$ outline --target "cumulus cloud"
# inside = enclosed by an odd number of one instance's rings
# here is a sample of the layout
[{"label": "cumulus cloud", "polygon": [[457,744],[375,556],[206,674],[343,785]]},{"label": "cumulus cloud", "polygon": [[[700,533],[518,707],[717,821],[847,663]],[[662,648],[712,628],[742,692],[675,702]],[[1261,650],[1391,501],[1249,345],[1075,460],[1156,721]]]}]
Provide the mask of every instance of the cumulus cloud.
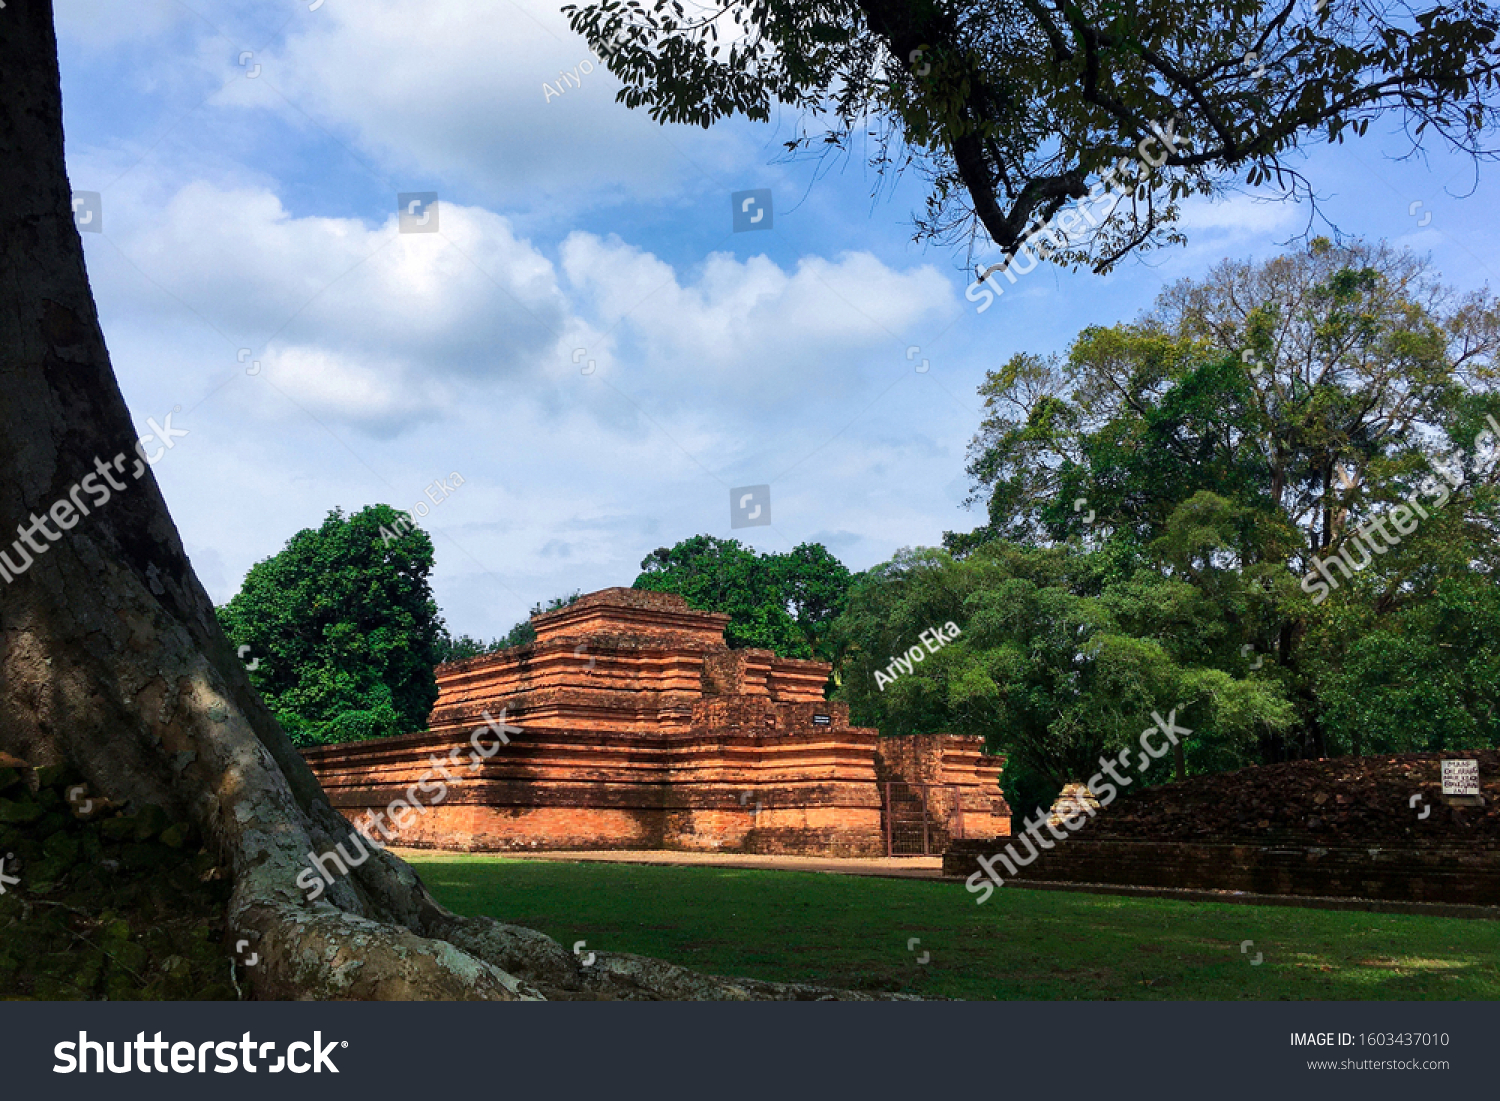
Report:
[{"label": "cumulus cloud", "polygon": [[315,118],[328,121],[395,172],[463,182],[473,192],[516,209],[575,204],[590,196],[616,202],[624,196],[669,195],[682,188],[684,164],[673,153],[673,142],[686,143],[708,167],[725,165],[739,143],[722,131],[710,134],[684,127],[665,128],[614,101],[620,86],[569,28],[556,0],[450,0],[438,5],[409,0],[365,0],[356,6],[330,4],[288,28],[284,42],[265,53],[265,77]]},{"label": "cumulus cloud", "polygon": [[106,280],[112,306],[128,306],[137,323],[147,316],[178,317],[185,305],[256,357],[265,376],[317,412],[385,433],[393,418],[419,419],[461,400],[464,388],[534,375],[571,328],[570,311],[550,261],[514,231],[506,218],[482,209],[439,203],[439,233],[399,233],[395,210],[377,226],[353,218],[291,217],[274,194],[260,189],[229,190],[201,182],[187,185],[158,208],[130,192],[115,192],[110,213],[114,239],[132,267]]},{"label": "cumulus cloud", "polygon": [[833,260],[804,255],[789,272],[763,255],[741,260],[722,253],[711,254],[689,282],[659,258],[617,240],[575,232],[562,244],[562,268],[594,324],[638,343],[664,399],[691,404],[709,395],[737,406],[762,408],[785,400],[792,389],[802,401],[856,390],[871,361],[898,362],[913,328],[957,310],[957,297],[947,279],[929,265],[898,272],[868,253],[848,252]]},{"label": "cumulus cloud", "polygon": [[1209,236],[1213,238],[1215,248],[1223,247],[1224,237],[1262,240],[1267,236],[1283,232],[1306,218],[1306,212],[1293,203],[1243,194],[1235,194],[1225,198],[1193,197],[1183,203],[1178,225],[1191,238]]},{"label": "cumulus cloud", "polygon": [[[148,186],[111,195],[111,237],[129,266],[103,266],[95,273],[112,309],[128,311],[134,322],[181,317],[185,305],[248,356],[253,370],[304,410],[384,437],[436,417],[496,388],[555,413],[562,403],[581,404],[615,426],[640,423],[620,394],[648,400],[657,413],[691,407],[671,434],[689,448],[793,395],[803,404],[848,394],[901,358],[906,332],[955,310],[954,290],[932,266],[895,270],[868,253],[801,257],[789,271],[766,257],[715,254],[688,272],[621,240],[574,232],[563,242],[556,265],[500,213],[439,201],[437,233],[400,233],[395,212],[373,225],[356,218],[293,217],[271,191],[194,182],[159,202]],[[284,405],[262,387],[247,399],[247,408],[268,416]]]}]

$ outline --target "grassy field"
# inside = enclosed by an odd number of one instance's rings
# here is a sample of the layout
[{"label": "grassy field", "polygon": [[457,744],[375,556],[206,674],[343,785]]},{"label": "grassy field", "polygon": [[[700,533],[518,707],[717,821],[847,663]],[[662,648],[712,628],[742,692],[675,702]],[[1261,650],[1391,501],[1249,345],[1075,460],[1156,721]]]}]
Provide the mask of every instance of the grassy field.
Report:
[{"label": "grassy field", "polygon": [[438,899],[461,914],[484,914],[544,931],[565,945],[649,955],[715,974],[972,999],[1500,999],[1500,925],[1488,921],[1141,899],[1019,889],[1002,889],[981,907],[960,883],[708,867],[538,862],[469,855],[423,854],[409,858]]}]

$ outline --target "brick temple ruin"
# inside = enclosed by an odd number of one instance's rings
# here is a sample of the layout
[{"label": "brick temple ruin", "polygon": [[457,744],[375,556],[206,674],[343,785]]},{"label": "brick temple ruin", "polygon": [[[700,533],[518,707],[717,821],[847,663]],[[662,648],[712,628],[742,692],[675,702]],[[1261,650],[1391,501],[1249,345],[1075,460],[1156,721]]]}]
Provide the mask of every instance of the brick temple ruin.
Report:
[{"label": "brick temple ruin", "polygon": [[614,587],[590,594],[565,608],[534,617],[535,643],[438,667],[439,695],[426,733],[308,749],[303,752],[337,809],[356,822],[402,798],[430,768],[429,759],[467,743],[488,714],[521,731],[472,772],[465,764],[440,800],[405,819],[393,833],[397,845],[464,850],[653,849],[864,856],[943,851],[951,839],[1008,834],[1010,813],[997,785],[1003,758],[984,754],[980,738],[945,735],[881,738],[877,730],[850,726],[847,705],[823,699],[831,665],[725,645],[726,615],[695,610],[677,595]]}]

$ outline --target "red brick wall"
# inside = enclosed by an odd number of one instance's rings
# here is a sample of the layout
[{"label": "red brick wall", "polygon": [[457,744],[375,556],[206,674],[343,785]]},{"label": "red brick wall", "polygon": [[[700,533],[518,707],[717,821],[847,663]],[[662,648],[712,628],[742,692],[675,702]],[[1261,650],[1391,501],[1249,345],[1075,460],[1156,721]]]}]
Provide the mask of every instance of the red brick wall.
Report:
[{"label": "red brick wall", "polygon": [[[448,766],[458,776],[432,808],[414,816],[397,832],[400,843],[468,849],[667,848],[874,855],[883,853],[879,792],[873,781],[875,732],[847,729],[769,739],[704,733],[673,736],[626,736],[574,731],[522,731],[476,771]],[[384,808],[425,778],[430,786],[439,783],[428,756],[445,754],[457,740],[439,734],[305,750],[334,806],[353,819]],[[419,788],[412,793],[426,806],[434,797]]]},{"label": "red brick wall", "polygon": [[386,808],[415,783],[436,781],[428,757],[465,744],[489,716],[521,730],[489,760],[459,775],[443,782],[442,798],[416,792],[425,809],[391,831],[400,843],[466,849],[665,848],[882,855],[886,844],[878,776],[915,776],[956,789],[969,834],[1004,832],[1009,813],[997,789],[1001,759],[983,755],[979,740],[934,735],[918,739],[879,739],[875,730],[850,727],[847,705],[823,700],[828,663],[783,659],[765,650],[729,650],[721,638],[728,617],[695,611],[674,595],[611,589],[588,595],[563,610],[536,617],[537,643],[440,667],[439,696],[427,732],[402,738],[309,749],[304,754],[338,809],[353,818]]},{"label": "red brick wall", "polygon": [[1010,809],[999,788],[999,777],[1005,758],[984,753],[983,740],[976,736],[930,734],[881,738],[877,748],[876,770],[879,782],[893,781],[944,786],[955,789],[961,815],[951,814],[948,799],[932,800],[933,806],[944,811],[945,826],[950,836],[958,836],[960,821],[964,837],[986,837],[1009,833],[1010,827]]},{"label": "red brick wall", "polygon": [[[1500,846],[1490,843],[1421,846],[1409,844],[1353,847],[1284,847],[1237,844],[1090,840],[1073,836],[1042,852],[1034,863],[1018,870],[1017,880],[1239,891],[1288,895],[1350,897],[1384,900],[1500,905]],[[980,870],[976,858],[1002,852],[1009,838],[956,842],[944,856],[944,874],[967,877]],[[1009,880],[1004,865],[996,864],[999,875]],[[1017,843],[1016,848],[1024,857],[1030,850]]]}]

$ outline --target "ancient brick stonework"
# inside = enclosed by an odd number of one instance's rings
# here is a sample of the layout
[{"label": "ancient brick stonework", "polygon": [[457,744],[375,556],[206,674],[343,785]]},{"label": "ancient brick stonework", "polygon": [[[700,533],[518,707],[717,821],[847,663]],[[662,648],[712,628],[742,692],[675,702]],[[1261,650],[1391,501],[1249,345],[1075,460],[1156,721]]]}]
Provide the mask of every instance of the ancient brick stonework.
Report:
[{"label": "ancient brick stonework", "polygon": [[[1500,905],[1500,846],[1493,842],[1447,843],[1399,841],[1390,844],[1329,846],[1098,840],[1075,836],[1041,852],[1037,860],[1010,877],[1004,865],[994,864],[1006,882],[1063,882],[1145,887],[1221,890],[1270,894],[1359,898],[1388,901]],[[979,857],[1002,852],[1007,838],[956,841],[943,855],[943,874],[967,878],[980,872]]]},{"label": "ancient brick stonework", "polygon": [[984,755],[978,738],[881,739],[876,730],[849,726],[848,706],[823,700],[828,664],[787,659],[762,650],[729,650],[722,637],[728,616],[694,610],[675,595],[616,588],[587,595],[565,609],[535,617],[536,643],[438,668],[439,697],[424,734],[310,749],[303,752],[336,807],[353,819],[389,806],[429,771],[429,759],[463,743],[491,716],[520,729],[496,754],[460,771],[439,802],[406,819],[396,836],[397,844],[470,850],[644,848],[844,855],[885,855],[882,779],[948,784],[968,836],[990,836],[1008,829],[1009,811],[997,789],[1001,758]]}]

